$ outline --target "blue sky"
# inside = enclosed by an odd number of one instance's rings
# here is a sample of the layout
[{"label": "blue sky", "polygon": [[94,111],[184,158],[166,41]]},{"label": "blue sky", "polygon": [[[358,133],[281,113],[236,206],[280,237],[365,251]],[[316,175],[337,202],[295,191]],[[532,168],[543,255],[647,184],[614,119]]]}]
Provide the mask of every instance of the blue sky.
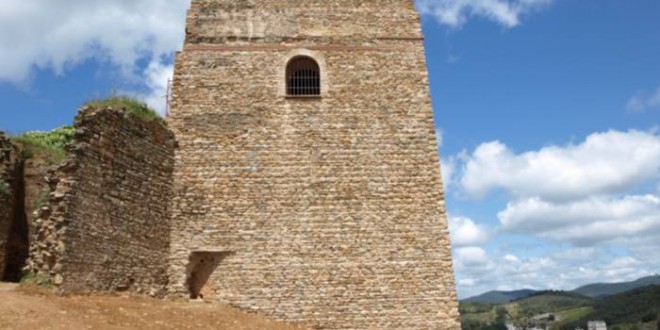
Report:
[{"label": "blue sky", "polygon": [[[436,123],[441,140],[441,150],[459,295],[465,297],[493,289],[543,288],[570,289],[589,282],[629,280],[660,272],[660,158],[660,1],[654,0],[619,1],[611,0],[417,0],[423,22]],[[166,81],[172,70],[172,52],[181,47],[187,1],[139,0],[35,1],[6,0],[0,10],[0,97],[3,101],[1,129],[15,134],[29,130],[46,130],[70,123],[81,103],[113,92],[136,95],[163,112]]]}]

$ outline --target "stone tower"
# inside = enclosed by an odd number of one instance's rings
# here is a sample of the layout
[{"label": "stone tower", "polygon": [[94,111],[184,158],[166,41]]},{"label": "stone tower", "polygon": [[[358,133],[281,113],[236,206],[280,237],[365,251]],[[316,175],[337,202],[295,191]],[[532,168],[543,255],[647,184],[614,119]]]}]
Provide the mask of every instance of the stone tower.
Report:
[{"label": "stone tower", "polygon": [[172,294],[220,301],[245,309],[323,329],[459,329],[455,286],[423,42],[419,19],[412,0],[194,0],[188,14],[185,45],[176,60],[170,125],[177,137],[169,286]]}]

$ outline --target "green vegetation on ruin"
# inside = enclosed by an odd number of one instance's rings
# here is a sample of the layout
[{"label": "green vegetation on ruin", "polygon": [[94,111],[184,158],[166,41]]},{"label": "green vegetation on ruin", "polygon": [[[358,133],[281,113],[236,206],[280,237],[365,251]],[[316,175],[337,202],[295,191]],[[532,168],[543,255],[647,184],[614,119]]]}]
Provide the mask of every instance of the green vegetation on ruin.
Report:
[{"label": "green vegetation on ruin", "polygon": [[52,280],[49,279],[41,276],[39,276],[31,272],[25,272],[21,278],[19,282],[23,285],[31,286],[31,285],[50,289],[55,287],[54,286]]},{"label": "green vegetation on ruin", "polygon": [[35,202],[32,208],[38,210],[39,210],[43,207],[46,206],[49,201],[51,190],[50,186],[46,185],[41,192],[39,196]]},{"label": "green vegetation on ruin", "polygon": [[20,145],[23,157],[27,158],[31,158],[38,155],[53,164],[62,161],[66,156],[66,146],[72,141],[75,134],[75,129],[70,126],[66,126],[47,132],[37,131],[27,132],[11,138],[12,142]]},{"label": "green vegetation on ruin", "polygon": [[[12,142],[20,146],[22,154],[24,158],[30,158],[38,156],[51,164],[56,164],[62,161],[66,156],[66,146],[72,141],[75,134],[75,128],[71,126],[65,126],[48,132],[36,131],[27,132],[16,136],[11,137]],[[165,122],[154,110],[150,108],[144,103],[130,97],[118,96],[113,96],[103,99],[93,100],[86,103],[87,106],[98,108],[106,108],[121,109],[146,121],[156,121],[165,126]],[[2,183],[0,183],[0,189],[2,189]]]},{"label": "green vegetation on ruin", "polygon": [[145,103],[130,97],[124,96],[111,96],[104,99],[94,100],[87,102],[85,105],[96,108],[103,108],[124,109],[126,112],[136,116],[146,121],[157,121],[165,126],[165,121],[152,109]]},{"label": "green vegetation on ruin", "polygon": [[11,187],[4,177],[0,176],[0,197],[5,196],[11,196],[12,192],[11,191]]}]

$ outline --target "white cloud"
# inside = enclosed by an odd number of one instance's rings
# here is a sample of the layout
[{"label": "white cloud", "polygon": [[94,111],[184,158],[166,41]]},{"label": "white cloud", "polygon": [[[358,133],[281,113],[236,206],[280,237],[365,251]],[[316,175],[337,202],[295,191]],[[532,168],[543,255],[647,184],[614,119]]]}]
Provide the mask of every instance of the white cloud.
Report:
[{"label": "white cloud", "polygon": [[654,132],[645,132],[632,130],[627,132],[613,131],[591,134],[582,144],[561,146],[548,146],[539,150],[517,154],[505,145],[498,141],[481,144],[472,154],[463,156],[464,163],[460,175],[460,185],[467,194],[474,197],[482,197],[494,189],[503,189],[517,197],[539,197],[545,200],[558,201],[572,200],[594,195],[624,192],[634,186],[660,177],[660,135]]},{"label": "white cloud", "polygon": [[510,254],[508,254],[504,256],[504,260],[508,261],[509,262],[515,263],[519,263],[521,262],[519,258],[517,256]]},{"label": "white cloud", "polygon": [[460,297],[464,298],[492,290],[516,290],[525,288],[538,289],[549,288],[550,273],[557,269],[557,264],[550,257],[540,258],[522,259],[516,255],[508,254],[502,256],[495,254],[490,254],[478,247],[457,248],[453,251],[456,262],[456,269],[458,276],[458,292]]},{"label": "white cloud", "polygon": [[562,203],[547,202],[535,197],[509,203],[506,209],[498,214],[500,220],[504,229],[508,231],[533,235],[551,240],[568,242],[577,245],[587,245],[609,241],[638,240],[646,236],[656,236],[660,231],[660,198],[652,195],[626,196],[622,198],[596,197],[574,202]]},{"label": "white cloud", "polygon": [[[134,83],[140,83],[146,79],[156,78],[148,68],[144,77],[138,70],[137,62],[146,60],[161,65],[160,60],[161,56],[170,54],[183,44],[185,13],[190,0],[163,1],[159,0],[117,0],[113,1],[97,0],[61,0],[57,1],[41,0],[4,0],[0,15],[0,80],[21,85],[26,82],[35,69],[52,70],[60,75],[70,68],[86,60],[92,59],[109,63],[117,67],[123,74],[124,78]],[[161,86],[162,82],[147,82],[152,85]]]},{"label": "white cloud", "polygon": [[459,28],[470,18],[474,16],[483,17],[508,27],[514,27],[520,24],[521,15],[522,16],[551,4],[555,0],[417,0],[417,7],[422,15],[428,15],[433,17],[439,22],[454,28]]},{"label": "white cloud", "polygon": [[436,128],[436,136],[438,149],[440,149],[442,147],[444,140],[444,131],[440,128]]},{"label": "white cloud", "polygon": [[457,217],[449,216],[449,227],[452,242],[454,267],[457,274],[457,283],[459,290],[459,294],[467,292],[472,292],[470,288],[477,290],[480,286],[482,276],[495,268],[496,264],[491,261],[485,249],[479,245],[487,243],[490,238],[489,231],[485,226],[477,224],[471,219],[463,217]]},{"label": "white cloud", "polygon": [[[531,257],[525,258],[509,253],[500,256],[497,252],[490,252],[475,250],[462,251],[459,256],[455,251],[455,259],[457,259],[458,287],[459,297],[465,298],[493,290],[517,290],[525,288],[540,290],[550,289],[561,290],[572,290],[582,285],[599,282],[618,282],[629,281],[653,274],[658,272],[656,252],[648,256],[641,253],[635,253],[628,255],[618,256],[603,248],[568,248],[540,257]],[[461,258],[466,258],[471,262],[460,262]]]},{"label": "white cloud", "polygon": [[447,193],[451,189],[454,184],[453,178],[454,178],[456,162],[451,158],[449,159],[441,159],[441,171],[444,189],[444,192]]},{"label": "white cloud", "polygon": [[489,239],[489,229],[482,225],[476,224],[472,219],[461,217],[454,217],[450,216],[449,223],[449,228],[451,235],[452,245],[456,247],[475,246],[485,244]]},{"label": "white cloud", "polygon": [[137,93],[129,91],[123,92],[143,100],[151,107],[157,111],[161,116],[165,116],[167,110],[166,108],[168,92],[168,82],[172,79],[174,68],[172,64],[168,65],[164,64],[159,61],[152,61],[142,73],[145,79],[145,84],[148,90],[146,93]]},{"label": "white cloud", "polygon": [[472,287],[476,285],[477,284],[477,280],[476,279],[468,278],[464,278],[457,281],[459,286],[468,287]]},{"label": "white cloud", "polygon": [[626,105],[626,111],[629,113],[642,113],[650,109],[656,108],[660,108],[660,86],[653,93],[647,94],[649,93],[640,92],[635,95],[629,99]]},{"label": "white cloud", "polygon": [[454,253],[454,257],[456,264],[456,269],[463,270],[467,268],[473,269],[482,268],[492,268],[491,262],[487,255],[486,251],[480,247],[470,246],[472,247],[463,247],[455,248]]},{"label": "white cloud", "polygon": [[[456,243],[454,254],[459,295],[463,298],[492,290],[513,290],[525,288],[570,290],[587,283],[628,281],[658,272],[660,241],[660,189],[656,190],[660,176],[660,137],[656,129],[647,132],[631,130],[627,132],[613,131],[592,134],[583,141],[565,145],[555,145],[520,153],[497,141],[482,144],[472,152],[449,156],[445,163],[451,163],[455,191],[471,197],[482,197],[494,190],[501,190],[507,193],[510,200],[498,215],[500,226],[493,228],[481,227],[489,234],[487,238],[480,235],[479,225],[470,219],[450,218],[451,237]],[[490,241],[507,244],[500,249],[486,249],[480,246]]]}]

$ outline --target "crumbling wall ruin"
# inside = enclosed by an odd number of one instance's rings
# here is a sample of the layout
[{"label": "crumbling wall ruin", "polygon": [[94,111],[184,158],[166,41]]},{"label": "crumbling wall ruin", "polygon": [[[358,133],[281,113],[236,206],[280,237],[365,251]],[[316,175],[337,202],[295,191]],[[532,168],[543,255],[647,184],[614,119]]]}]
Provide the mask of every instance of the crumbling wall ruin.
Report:
[{"label": "crumbling wall ruin", "polygon": [[114,291],[132,291],[162,296],[166,291],[170,228],[170,201],[172,197],[171,180],[175,142],[173,134],[158,120],[147,121],[122,110],[87,108],[81,110],[75,121],[76,133],[66,162],[50,173],[47,179],[48,200],[36,213],[34,243],[31,248],[28,268],[37,276],[49,279],[64,292]]},{"label": "crumbling wall ruin", "polygon": [[54,169],[58,160],[53,158],[50,154],[39,151],[35,152],[34,146],[26,145],[24,141],[13,139],[0,132],[0,280],[17,282],[23,277],[30,244],[30,238],[34,236],[34,211],[44,197],[45,177],[49,170]]},{"label": "crumbling wall ruin", "polygon": [[22,177],[24,190],[23,197],[23,205],[28,226],[29,237],[35,237],[35,227],[34,225],[37,212],[33,212],[40,208],[40,204],[44,202],[47,197],[49,192],[47,186],[48,184],[46,178],[50,172],[55,170],[59,165],[59,160],[49,158],[49,156],[36,154],[28,157],[23,157],[23,170]]}]

